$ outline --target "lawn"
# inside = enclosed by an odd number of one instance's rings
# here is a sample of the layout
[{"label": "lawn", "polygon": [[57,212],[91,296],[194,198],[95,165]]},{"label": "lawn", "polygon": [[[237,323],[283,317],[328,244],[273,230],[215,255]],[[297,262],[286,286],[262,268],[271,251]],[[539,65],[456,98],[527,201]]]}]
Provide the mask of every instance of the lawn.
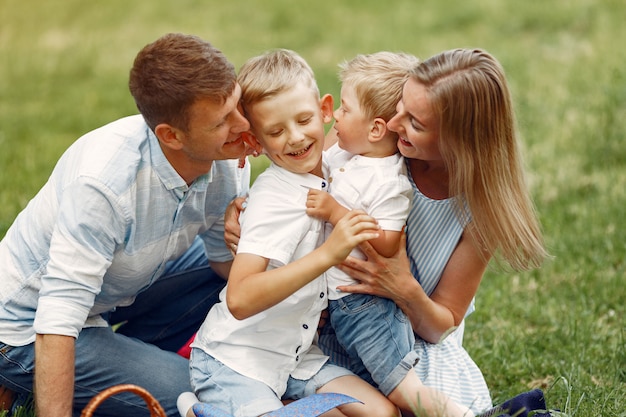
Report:
[{"label": "lawn", "polygon": [[[419,2],[412,0],[319,0],[315,2],[279,0],[237,1],[196,1],[192,0],[137,2],[110,0],[106,2],[0,0],[0,236],[4,235],[16,215],[45,182],[60,154],[80,135],[107,122],[137,112],[127,89],[128,70],[138,49],[170,30],[196,34],[216,44],[238,68],[248,57],[276,47],[292,48],[304,56],[315,70],[321,90],[338,97],[337,64],[357,54],[381,50],[406,51],[425,58],[446,48],[481,47],[495,55],[505,67],[514,97],[530,183],[552,259],[539,270],[523,273],[504,271],[493,265],[485,276],[477,295],[477,310],[467,321],[465,346],[482,369],[496,402],[531,388],[543,388],[550,408],[562,410],[566,416],[626,416],[626,331],[624,322],[626,298],[626,47],[626,3],[622,0],[496,0]],[[258,159],[254,167],[261,170],[265,165]]]}]

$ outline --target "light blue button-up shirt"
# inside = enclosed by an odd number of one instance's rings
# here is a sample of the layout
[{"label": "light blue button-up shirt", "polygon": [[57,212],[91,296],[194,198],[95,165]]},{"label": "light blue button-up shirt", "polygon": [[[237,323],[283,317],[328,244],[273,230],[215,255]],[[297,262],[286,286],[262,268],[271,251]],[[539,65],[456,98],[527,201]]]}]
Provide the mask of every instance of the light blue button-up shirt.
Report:
[{"label": "light blue button-up shirt", "polygon": [[210,172],[200,177],[189,187],[166,159],[155,137],[141,116],[137,115],[121,119],[84,135],[64,153],[46,184],[19,215],[0,244],[0,341],[17,347],[32,342],[36,332],[77,337],[82,327],[106,325],[100,314],[131,303],[139,292],[145,289],[161,275],[167,262],[175,259],[187,250],[198,235],[203,239],[209,260],[219,262],[230,261],[232,257],[223,240],[225,208],[233,198],[247,193],[250,177],[249,168],[239,169],[237,160],[215,161]]}]

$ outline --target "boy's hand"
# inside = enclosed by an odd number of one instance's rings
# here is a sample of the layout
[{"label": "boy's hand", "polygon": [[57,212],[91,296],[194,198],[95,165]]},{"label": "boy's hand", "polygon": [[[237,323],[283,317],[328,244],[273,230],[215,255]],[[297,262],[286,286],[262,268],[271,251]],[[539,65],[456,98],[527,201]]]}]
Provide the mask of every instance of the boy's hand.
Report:
[{"label": "boy's hand", "polygon": [[360,244],[368,240],[379,238],[379,226],[375,219],[362,211],[356,210],[352,210],[342,217],[334,227],[332,232],[322,246],[327,250],[333,261],[333,265],[343,262],[353,249]]},{"label": "boy's hand", "polygon": [[306,204],[306,211],[307,215],[327,221],[334,225],[335,225],[347,210],[340,210],[343,208],[328,192],[314,189],[310,189],[308,193]]}]

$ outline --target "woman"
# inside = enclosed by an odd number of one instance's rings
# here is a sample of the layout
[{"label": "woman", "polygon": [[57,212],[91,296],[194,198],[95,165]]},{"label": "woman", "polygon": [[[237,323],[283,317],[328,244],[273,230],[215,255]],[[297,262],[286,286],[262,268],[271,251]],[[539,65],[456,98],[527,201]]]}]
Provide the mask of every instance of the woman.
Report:
[{"label": "woman", "polygon": [[[407,163],[413,188],[413,198],[406,231],[406,248],[391,258],[382,257],[367,244],[361,245],[369,260],[350,258],[340,267],[361,284],[338,288],[346,292],[372,294],[394,300],[410,319],[417,339],[415,347],[419,358],[414,368],[423,383],[439,390],[477,413],[491,406],[490,396],[482,374],[461,345],[465,316],[473,311],[473,300],[488,263],[492,257],[518,271],[538,267],[547,255],[534,209],[525,182],[511,99],[502,67],[491,55],[481,50],[458,49],[441,53],[417,65],[406,82],[397,115],[387,125],[399,134],[398,146]],[[340,347],[333,343],[332,331],[326,325],[320,338],[320,345],[335,362],[341,364]]]}]

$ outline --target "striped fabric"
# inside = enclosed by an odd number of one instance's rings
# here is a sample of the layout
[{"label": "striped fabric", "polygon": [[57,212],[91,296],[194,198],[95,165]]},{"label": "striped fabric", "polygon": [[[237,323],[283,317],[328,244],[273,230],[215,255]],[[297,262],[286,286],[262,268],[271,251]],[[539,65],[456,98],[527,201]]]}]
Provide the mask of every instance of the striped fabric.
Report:
[{"label": "striped fabric", "polygon": [[[463,226],[459,222],[455,214],[453,199],[433,200],[423,195],[411,180],[413,191],[412,205],[407,224],[407,250],[410,260],[412,274],[420,283],[428,295],[432,294],[440,279],[443,271],[463,232]],[[464,321],[460,326],[440,343],[432,344],[417,337],[415,347],[419,360],[414,369],[424,384],[445,393],[457,402],[469,407],[475,414],[492,407],[489,391],[480,370],[462,346],[462,339],[464,327]],[[331,362],[350,368],[350,360],[337,342],[331,329],[324,328],[318,342],[323,351],[331,357]],[[474,309],[473,302],[468,310],[468,314]]]},{"label": "striped fabric", "polygon": [[[463,226],[456,217],[453,199],[433,200],[423,195],[411,180],[414,193],[411,210],[407,223],[407,252],[410,259],[411,271],[428,295],[434,291],[443,273],[445,267],[463,232]],[[415,349],[420,359],[415,369],[423,383],[444,392],[454,400],[470,408],[475,414],[492,406],[490,395],[482,374],[480,370],[462,346],[462,337],[464,328],[463,324],[440,343],[434,345],[417,337]],[[473,301],[468,310],[468,316],[474,309]]]}]

